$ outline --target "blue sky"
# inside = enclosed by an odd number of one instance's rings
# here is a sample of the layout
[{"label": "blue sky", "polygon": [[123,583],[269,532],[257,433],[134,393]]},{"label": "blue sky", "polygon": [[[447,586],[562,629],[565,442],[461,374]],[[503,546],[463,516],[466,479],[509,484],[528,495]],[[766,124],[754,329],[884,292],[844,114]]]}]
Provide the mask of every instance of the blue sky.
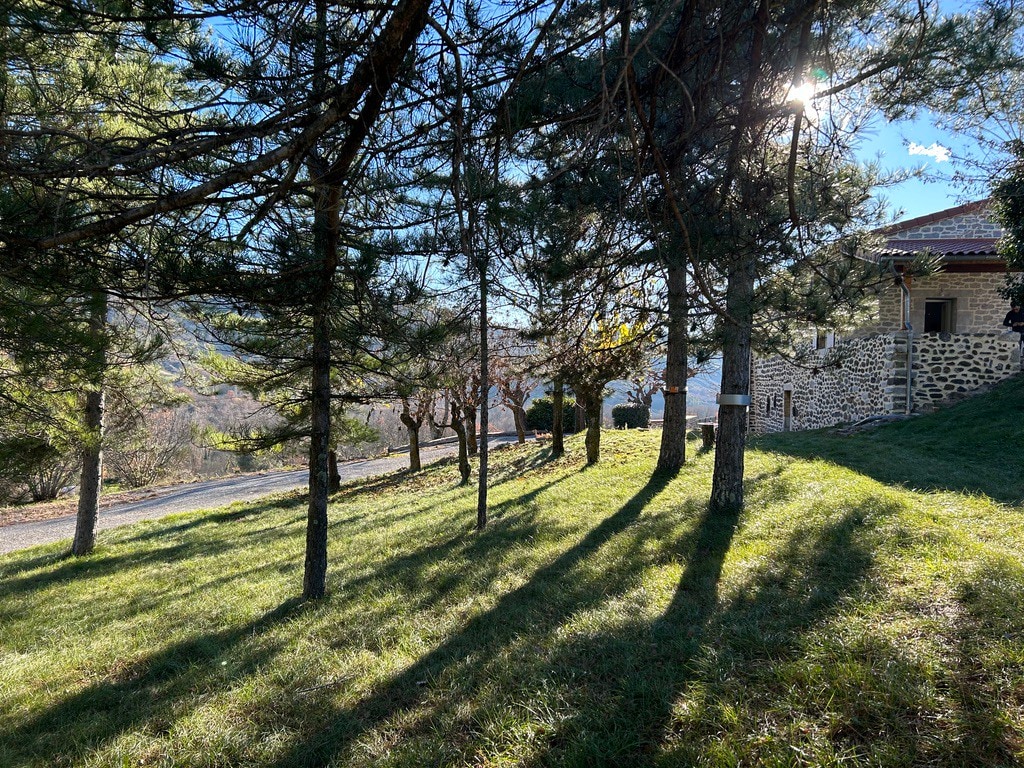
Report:
[{"label": "blue sky", "polygon": [[860,155],[862,159],[878,159],[885,170],[910,169],[923,169],[924,177],[909,179],[894,187],[882,190],[878,193],[889,201],[894,212],[902,209],[901,219],[924,215],[988,196],[987,189],[977,184],[969,186],[961,179],[956,179],[956,172],[971,176],[972,170],[962,158],[976,149],[975,143],[966,138],[935,127],[926,114],[912,121],[889,123],[880,120],[864,135]]},{"label": "blue sky", "polygon": [[[977,166],[972,166],[963,160],[966,156],[979,154],[978,145],[971,139],[937,127],[926,110],[916,119],[889,124],[882,120],[877,120],[870,131],[862,135],[863,145],[859,154],[862,159],[879,158],[883,168],[889,170],[919,168],[924,169],[924,178],[908,180],[898,186],[881,191],[880,195],[889,200],[893,209],[904,211],[898,218],[905,219],[928,214],[988,196],[987,184],[976,182],[970,186],[962,179],[956,179],[957,172],[969,178],[977,178]],[[942,13],[964,12],[979,5],[978,0],[936,0]],[[910,152],[912,146],[916,147],[915,153]]]}]

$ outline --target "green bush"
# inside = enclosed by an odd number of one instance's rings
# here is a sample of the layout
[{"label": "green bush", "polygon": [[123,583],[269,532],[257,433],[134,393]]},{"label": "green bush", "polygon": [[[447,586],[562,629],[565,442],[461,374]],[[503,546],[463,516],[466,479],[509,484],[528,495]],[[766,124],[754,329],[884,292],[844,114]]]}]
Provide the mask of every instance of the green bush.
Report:
[{"label": "green bush", "polygon": [[[527,429],[545,432],[552,431],[554,406],[551,397],[541,397],[532,401],[525,414],[525,425]],[[563,403],[563,432],[568,433],[573,432],[575,427],[575,398],[565,397]]]},{"label": "green bush", "polygon": [[619,429],[630,428],[648,428],[650,421],[650,409],[645,405],[633,403],[627,403],[614,406],[612,409],[612,417],[614,426]]}]

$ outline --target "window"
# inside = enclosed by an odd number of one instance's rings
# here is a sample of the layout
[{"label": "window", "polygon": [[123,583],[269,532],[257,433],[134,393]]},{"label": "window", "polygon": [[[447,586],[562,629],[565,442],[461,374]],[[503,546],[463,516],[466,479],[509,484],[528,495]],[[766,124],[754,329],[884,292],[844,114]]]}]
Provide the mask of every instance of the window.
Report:
[{"label": "window", "polygon": [[955,299],[925,299],[924,332],[949,333],[955,332],[956,320],[956,312]]},{"label": "window", "polygon": [[816,329],[815,348],[817,350],[825,350],[831,348],[835,345],[836,339],[835,332],[822,329]]}]

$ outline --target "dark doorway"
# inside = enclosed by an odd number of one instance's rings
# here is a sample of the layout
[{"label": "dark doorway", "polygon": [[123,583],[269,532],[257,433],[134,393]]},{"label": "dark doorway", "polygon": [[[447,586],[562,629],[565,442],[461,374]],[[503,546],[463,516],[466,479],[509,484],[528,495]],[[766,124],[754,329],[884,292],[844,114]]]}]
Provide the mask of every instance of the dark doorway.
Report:
[{"label": "dark doorway", "polygon": [[925,305],[924,332],[955,332],[955,299],[927,299]]}]

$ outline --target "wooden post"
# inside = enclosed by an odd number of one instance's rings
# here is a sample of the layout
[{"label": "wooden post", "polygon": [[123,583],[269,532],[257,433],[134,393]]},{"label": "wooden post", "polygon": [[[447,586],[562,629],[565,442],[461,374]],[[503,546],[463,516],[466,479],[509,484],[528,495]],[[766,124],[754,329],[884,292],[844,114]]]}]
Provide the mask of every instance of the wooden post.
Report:
[{"label": "wooden post", "polygon": [[702,446],[705,451],[710,450],[715,446],[715,428],[716,426],[714,422],[704,422],[699,425],[701,429]]}]

